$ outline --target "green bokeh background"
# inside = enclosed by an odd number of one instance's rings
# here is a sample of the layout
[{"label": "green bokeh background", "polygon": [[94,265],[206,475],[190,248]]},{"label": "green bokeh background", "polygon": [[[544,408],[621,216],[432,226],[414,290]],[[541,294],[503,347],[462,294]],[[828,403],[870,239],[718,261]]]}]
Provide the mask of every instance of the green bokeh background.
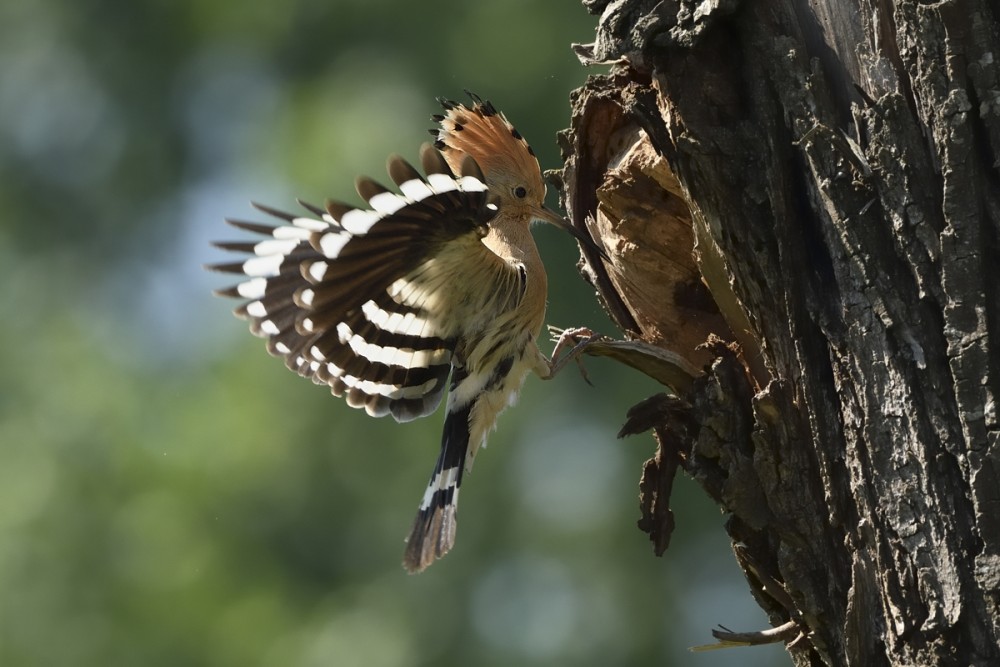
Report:
[{"label": "green bokeh background", "polygon": [[[709,642],[712,625],[751,630],[765,626],[731,557],[719,514],[687,479],[678,481],[674,501],[678,526],[670,552],[659,560],[635,525],[640,466],[653,450],[651,438],[614,439],[626,409],[659,388],[609,362],[588,360],[593,389],[571,370],[548,384],[529,378],[517,408],[507,412],[463,490],[458,548],[424,574],[408,577],[399,565],[405,535],[436,456],[441,414],[407,425],[369,418],[285,370],[210,291],[228,283],[200,266],[223,258],[207,241],[234,236],[223,216],[254,218],[249,198],[289,209],[294,199],[349,198],[356,173],[381,174],[387,153],[416,157],[438,95],[458,97],[466,87],[494,101],[532,143],[544,167],[559,166],[554,133],[568,125],[568,93],[586,77],[568,45],[591,40],[595,21],[576,0],[483,2],[372,0],[180,0],[170,1],[34,0],[0,4],[0,378],[0,666],[139,666],[692,665],[787,665],[777,647],[690,654],[685,647]],[[576,242],[550,227],[535,230],[550,275],[549,323],[614,331],[575,269]]]}]

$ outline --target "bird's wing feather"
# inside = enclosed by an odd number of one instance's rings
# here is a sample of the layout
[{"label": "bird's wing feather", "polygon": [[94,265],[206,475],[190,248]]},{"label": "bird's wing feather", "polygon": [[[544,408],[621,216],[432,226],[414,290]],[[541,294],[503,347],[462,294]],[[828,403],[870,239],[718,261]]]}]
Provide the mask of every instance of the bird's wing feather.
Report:
[{"label": "bird's wing feather", "polygon": [[486,279],[509,295],[487,290],[492,301],[516,302],[521,278],[518,267],[505,262],[481,242],[496,211],[477,164],[469,157],[455,174],[437,151],[427,145],[420,152],[426,177],[396,155],[388,160],[389,173],[402,194],[391,191],[368,178],[359,179],[356,187],[372,209],[367,210],[329,201],[325,210],[303,204],[314,217],[299,217],[262,206],[256,208],[283,221],[277,227],[230,220],[234,226],[267,237],[255,243],[219,243],[219,248],[253,255],[242,261],[215,265],[210,268],[243,275],[246,279],[218,294],[245,299],[235,314],[250,321],[251,332],[267,339],[269,353],[283,357],[288,368],[327,385],[354,407],[363,407],[373,416],[392,414],[399,422],[430,414],[440,403],[464,321],[449,305],[470,303],[470,297]]}]

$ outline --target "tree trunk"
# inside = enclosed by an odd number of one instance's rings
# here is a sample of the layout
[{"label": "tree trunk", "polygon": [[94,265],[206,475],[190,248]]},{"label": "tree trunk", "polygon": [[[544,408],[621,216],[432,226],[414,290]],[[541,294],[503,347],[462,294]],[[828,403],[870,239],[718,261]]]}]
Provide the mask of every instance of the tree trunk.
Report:
[{"label": "tree trunk", "polygon": [[573,128],[562,134],[564,202],[574,224],[589,229],[612,261],[587,256],[584,271],[626,337],[670,349],[704,372],[677,398],[655,399],[632,414],[630,431],[654,426],[661,447],[643,476],[643,525],[662,552],[670,536],[669,483],[679,464],[730,514],[727,527],[755,597],[775,625],[793,623],[788,649],[796,665],[1000,665],[1000,448],[996,410],[1000,349],[991,339],[1000,333],[1000,162],[1000,50],[996,6],[977,0],[921,4],[890,0],[713,0],[590,0],[584,2],[600,19],[594,44],[577,49],[583,61],[614,64],[573,95]]}]

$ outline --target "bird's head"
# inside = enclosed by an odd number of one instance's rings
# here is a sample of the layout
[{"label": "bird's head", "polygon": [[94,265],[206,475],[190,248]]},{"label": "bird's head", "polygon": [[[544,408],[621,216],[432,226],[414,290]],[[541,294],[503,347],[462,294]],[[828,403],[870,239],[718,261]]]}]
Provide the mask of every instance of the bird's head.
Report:
[{"label": "bird's head", "polygon": [[431,117],[441,125],[431,132],[436,136],[435,147],[439,149],[453,170],[458,172],[465,155],[471,156],[481,168],[491,194],[502,212],[514,219],[523,219],[526,224],[535,221],[545,221],[568,230],[567,221],[544,205],[546,189],[537,159],[528,143],[505,117],[489,102],[469,92],[473,104],[469,106],[446,99],[439,99],[446,113]]}]

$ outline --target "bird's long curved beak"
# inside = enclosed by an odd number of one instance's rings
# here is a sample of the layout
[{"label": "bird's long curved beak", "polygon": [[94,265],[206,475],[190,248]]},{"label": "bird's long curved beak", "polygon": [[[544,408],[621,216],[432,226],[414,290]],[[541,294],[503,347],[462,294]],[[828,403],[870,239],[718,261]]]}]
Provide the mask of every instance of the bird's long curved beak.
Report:
[{"label": "bird's long curved beak", "polygon": [[592,250],[598,254],[604,260],[610,261],[609,257],[603,249],[598,246],[594,240],[585,232],[575,227],[566,219],[545,206],[532,207],[532,215],[533,219],[549,223],[566,231],[576,238],[584,247]]}]

